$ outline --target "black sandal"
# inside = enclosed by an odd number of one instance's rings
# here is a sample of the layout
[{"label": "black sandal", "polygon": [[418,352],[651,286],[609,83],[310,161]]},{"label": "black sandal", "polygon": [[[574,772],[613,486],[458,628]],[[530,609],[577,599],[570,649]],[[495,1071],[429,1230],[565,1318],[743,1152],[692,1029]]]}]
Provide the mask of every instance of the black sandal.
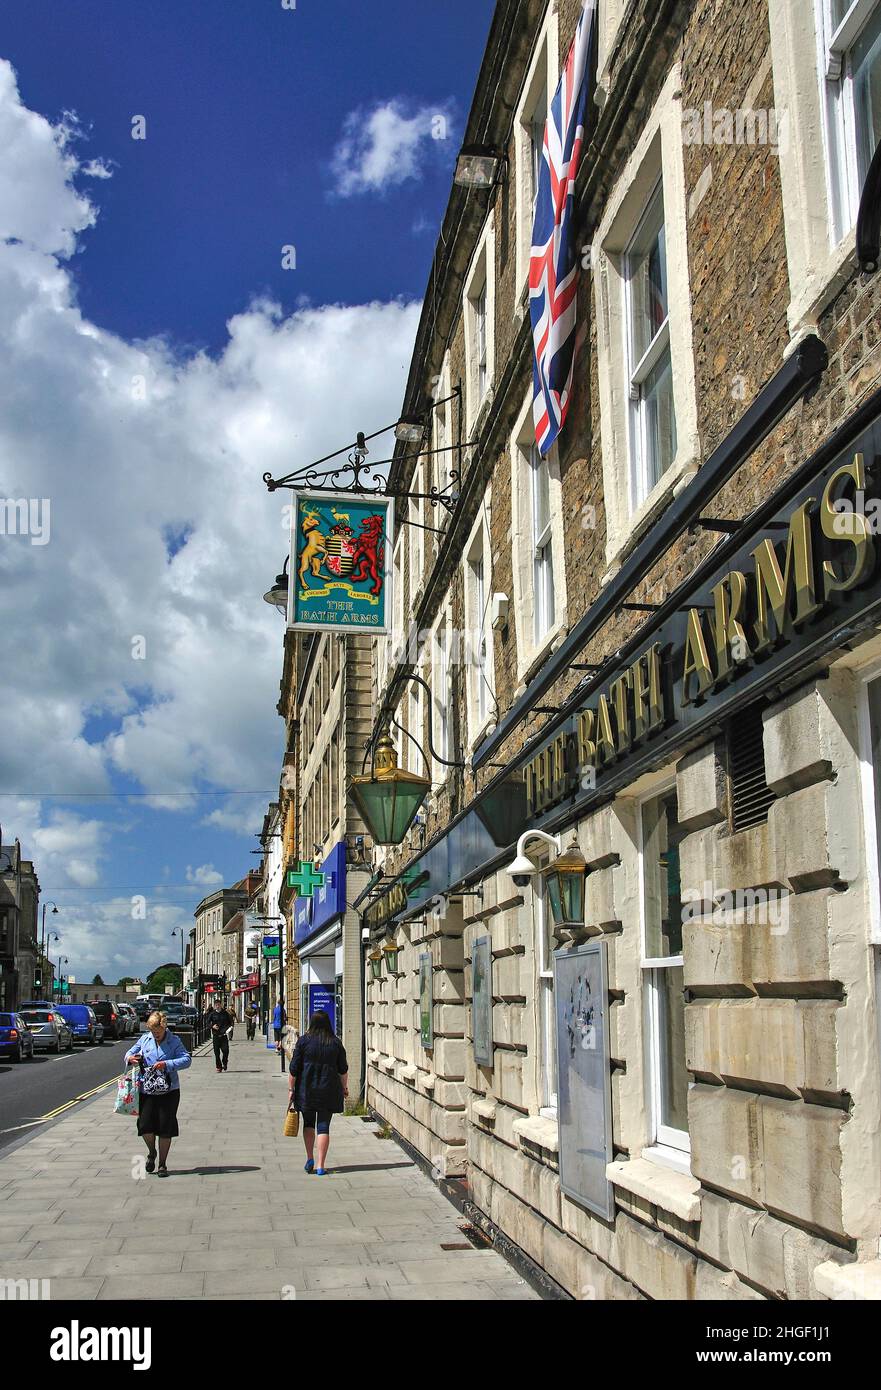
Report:
[{"label": "black sandal", "polygon": [[151,1155],[148,1151],[148,1157],[146,1163],[146,1173],[153,1173],[156,1165],[156,1152],[154,1151]]},{"label": "black sandal", "polygon": [[160,1165],[157,1172],[157,1177],[168,1177],[168,1168],[164,1165]]}]

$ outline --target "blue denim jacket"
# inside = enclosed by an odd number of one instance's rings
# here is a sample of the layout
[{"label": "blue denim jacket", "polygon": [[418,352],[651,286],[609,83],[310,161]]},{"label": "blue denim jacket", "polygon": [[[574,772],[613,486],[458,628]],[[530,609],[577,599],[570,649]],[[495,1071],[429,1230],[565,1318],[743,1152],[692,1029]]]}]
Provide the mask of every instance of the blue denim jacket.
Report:
[{"label": "blue denim jacket", "polygon": [[165,1036],[161,1043],[157,1044],[149,1031],[142,1033],[137,1041],[128,1051],[127,1055],[133,1056],[141,1055],[149,1067],[159,1060],[164,1060],[167,1064],[166,1068],[172,1090],[180,1090],[177,1071],[190,1067],[192,1060],[178,1036],[167,1029]]}]

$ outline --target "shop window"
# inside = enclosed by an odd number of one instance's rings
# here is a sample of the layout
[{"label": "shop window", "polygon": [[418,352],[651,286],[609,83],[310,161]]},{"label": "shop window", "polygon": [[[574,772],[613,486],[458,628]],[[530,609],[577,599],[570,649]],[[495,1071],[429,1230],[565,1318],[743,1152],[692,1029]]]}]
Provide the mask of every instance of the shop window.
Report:
[{"label": "shop window", "polygon": [[[411,609],[422,582],[424,561],[424,548],[425,498],[408,499],[408,520],[410,568],[410,599]],[[427,491],[425,479],[425,458],[420,458],[415,466],[411,488],[413,493],[423,493]]]},{"label": "shop window", "polygon": [[679,859],[680,832],[675,789],[670,789],[642,803],[640,821],[640,867],[643,944],[642,964],[646,1003],[648,1068],[653,1146],[680,1155],[689,1151],[687,1099],[689,1081],[685,1051],[681,897]]},{"label": "shop window", "polygon": [[731,830],[736,833],[767,821],[769,809],[776,797],[767,784],[764,750],[762,703],[755,703],[746,707],[731,718],[727,727],[727,752],[730,799]]},{"label": "shop window", "polygon": [[673,462],[676,450],[676,427],[673,395],[663,187],[659,181],[625,254],[625,278],[627,305],[627,374],[630,403],[630,456],[632,475],[632,506],[638,508]]}]

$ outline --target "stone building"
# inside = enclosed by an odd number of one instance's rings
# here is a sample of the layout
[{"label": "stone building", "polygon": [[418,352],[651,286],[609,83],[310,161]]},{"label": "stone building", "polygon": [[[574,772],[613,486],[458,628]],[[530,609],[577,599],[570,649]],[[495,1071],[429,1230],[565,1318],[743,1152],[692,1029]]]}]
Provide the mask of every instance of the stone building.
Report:
[{"label": "stone building", "polygon": [[39,885],[33,863],[22,858],[20,842],[16,839],[11,845],[0,845],[0,1011],[18,1008],[21,1002],[34,998],[34,972],[39,958],[38,919]]},{"label": "stone building", "polygon": [[[864,1298],[881,1296],[881,1070],[879,1066],[879,730],[881,726],[881,564],[877,555],[881,442],[881,276],[860,267],[855,226],[870,157],[878,141],[881,4],[780,0],[600,0],[586,145],[575,198],[582,253],[574,389],[566,426],[546,459],[534,449],[527,270],[543,115],[576,29],[581,0],[499,0],[463,141],[506,156],[491,189],[453,187],[429,280],[402,415],[431,419],[424,447],[398,443],[389,490],[425,491],[461,459],[454,514],[400,497],[394,562],[398,631],[374,653],[380,730],[392,715],[400,762],[431,783],[421,812],[402,842],[377,854],[384,875],[362,918],[368,930],[368,1101],[434,1169],[461,1183],[472,1212],[574,1298]],[[562,915],[548,867],[569,846],[582,861],[583,907]],[[521,841],[528,872],[508,873],[525,831],[556,838]]]},{"label": "stone building", "polygon": [[[198,994],[198,976],[203,975],[224,976],[225,967],[225,951],[229,962],[229,949],[224,934],[231,920],[243,910],[248,900],[248,883],[254,875],[250,874],[229,888],[219,888],[208,894],[201,900],[193,914],[196,920],[195,933],[194,977]],[[203,996],[197,1003],[203,1007],[206,1001]]]},{"label": "stone building", "polygon": [[325,883],[308,896],[284,881],[278,900],[288,923],[287,1014],[293,1037],[307,1025],[309,1015],[319,1008],[327,1009],[347,1051],[353,1098],[363,1071],[364,994],[360,915],[352,908],[370,880],[372,843],[345,791],[353,776],[360,772],[372,724],[372,647],[369,637],[321,632],[303,634],[292,631],[287,634],[279,711],[286,723],[288,741],[281,781],[284,804],[284,864],[290,870],[304,862],[325,875]]}]

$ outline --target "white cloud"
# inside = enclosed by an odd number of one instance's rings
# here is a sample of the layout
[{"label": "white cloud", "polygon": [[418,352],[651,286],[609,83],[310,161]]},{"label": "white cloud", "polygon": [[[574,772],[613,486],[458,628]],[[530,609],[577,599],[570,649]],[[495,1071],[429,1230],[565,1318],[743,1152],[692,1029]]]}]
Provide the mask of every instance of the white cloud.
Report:
[{"label": "white cloud", "polygon": [[[0,497],[51,498],[51,540],[33,547],[25,536],[0,536],[0,613],[6,654],[19,654],[0,663],[0,789],[23,794],[108,791],[110,769],[127,774],[157,799],[151,805],[202,814],[202,804],[170,796],[206,783],[227,790],[266,790],[266,803],[276,795],[284,731],[275,709],[282,661],[283,623],[261,598],[281,564],[288,540],[282,514],[288,493],[267,494],[260,475],[286,473],[397,414],[404,390],[419,306],[397,302],[304,307],[287,317],[272,303],[258,302],[229,319],[227,345],[217,357],[179,354],[165,341],[130,343],[83,318],[64,260],[97,215],[74,181],[90,166],[78,165],[69,126],[55,127],[22,106],[11,67],[0,61],[0,350]],[[39,828],[45,855],[61,860],[63,835],[77,834],[66,855],[71,875],[86,883],[108,848],[87,818],[45,815],[29,800],[26,824],[34,853]],[[87,716],[111,721],[105,737],[87,736]],[[166,536],[189,536],[169,561]],[[4,819],[4,834],[22,832]]]},{"label": "white cloud", "polygon": [[203,886],[215,886],[223,883],[223,875],[215,869],[213,864],[208,863],[200,866],[195,869],[188,865],[186,869],[186,876],[187,882]]},{"label": "white cloud", "polygon": [[342,135],[332,157],[333,195],[343,197],[384,191],[407,181],[421,179],[427,162],[448,151],[452,122],[451,106],[410,108],[402,99],[392,99],[368,109],[358,109],[348,114],[344,121]]}]

